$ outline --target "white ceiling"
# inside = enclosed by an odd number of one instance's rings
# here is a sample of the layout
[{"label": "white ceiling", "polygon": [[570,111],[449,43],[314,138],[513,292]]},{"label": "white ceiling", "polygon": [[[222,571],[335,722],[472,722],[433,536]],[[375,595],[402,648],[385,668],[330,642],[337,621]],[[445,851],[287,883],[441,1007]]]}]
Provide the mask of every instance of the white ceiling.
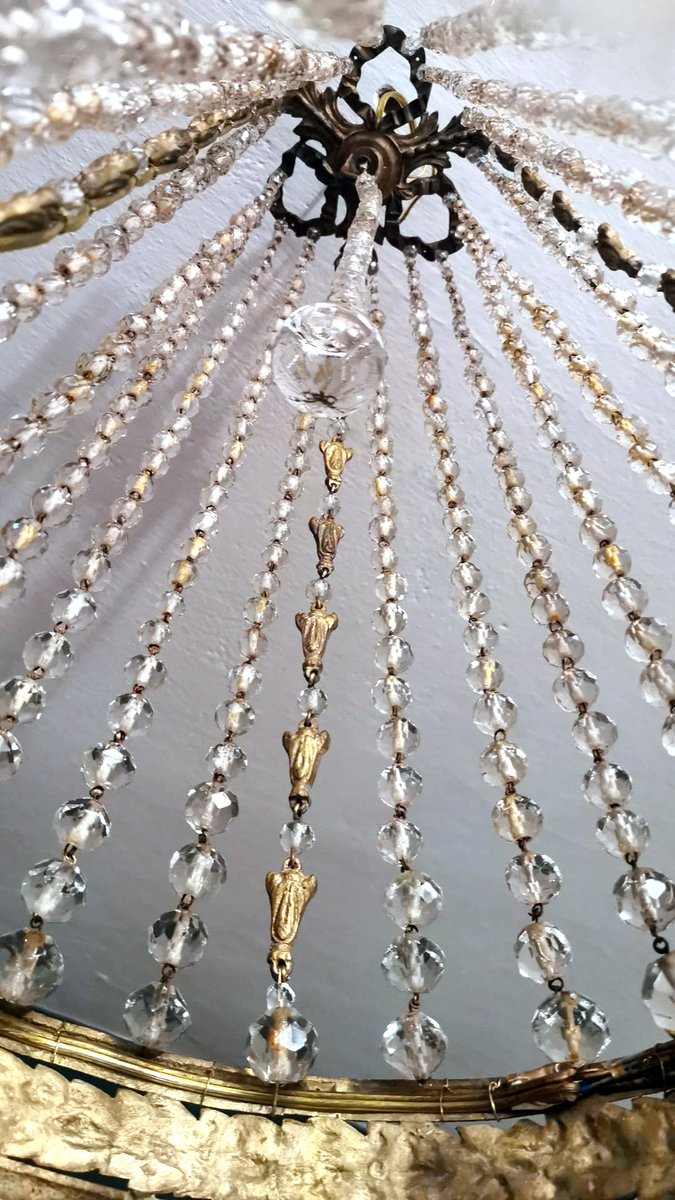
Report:
[{"label": "white ceiling", "polygon": [[[428,839],[419,863],[444,886],[446,909],[430,933],[447,951],[447,974],[424,1005],[448,1031],[447,1074],[482,1075],[538,1065],[528,1021],[545,993],[517,975],[511,945],[526,916],[506,890],[503,875],[510,849],[492,833],[489,813],[496,797],[478,774],[483,739],[472,726],[461,625],[450,604],[449,570],[415,382],[401,259],[385,250],[381,293],[388,323],[401,568],[408,578],[409,634],[417,657],[411,671],[424,791],[412,814]],[[237,652],[242,610],[265,538],[264,521],[286,453],[291,415],[280,395],[268,400],[218,537],[165,656],[171,682],[158,694],[153,732],[133,748],[139,768],[132,787],[110,798],[114,837],[83,864],[90,884],[86,907],[71,924],[53,930],[66,956],[66,977],[49,1010],[118,1032],[126,993],[156,976],[145,949],[146,925],[173,902],[165,871],[169,854],[191,837],[181,813],[187,789],[205,777],[204,754],[216,735],[212,715]],[[303,920],[294,979],[299,1005],[319,1029],[321,1074],[381,1075],[380,1033],[404,999],[385,984],[378,962],[394,931],[381,905],[390,871],[376,853],[375,833],[387,814],[376,795],[378,718],[368,697],[374,680],[367,445],[362,419],[353,419],[350,437],[355,453],[343,490],[344,539],[333,584],[340,625],[330,647],[325,677],[332,748],[322,764],[311,815],[319,843],[307,862],[319,877],[319,891]],[[421,269],[436,325],[449,410],[495,623],[499,629],[507,689],[521,707],[516,736],[531,758],[526,792],[544,806],[545,826],[538,845],[560,863],[565,885],[550,914],[569,934],[575,955],[568,981],[608,1012],[616,1054],[634,1051],[658,1037],[639,996],[642,973],[652,954],[648,938],[620,924],[610,892],[621,867],[594,843],[595,816],[579,793],[586,762],[571,745],[569,718],[551,700],[552,671],[540,654],[541,635],[530,619],[518,562],[504,531],[506,515],[471,407],[438,278],[426,263]],[[46,714],[23,735],[26,765],[3,793],[0,815],[1,927],[18,929],[26,918],[17,888],[26,867],[56,850],[50,823],[55,806],[82,792],[78,766],[83,749],[106,735],[106,704],[123,689],[123,664],[136,648],[136,626],[154,612],[167,566],[181,540],[257,345],[250,326],[196,422],[194,438],[172,466],[101,600],[97,628],[78,637],[71,674],[53,684]],[[292,615],[301,608],[314,557],[305,524],[322,490],[317,464],[299,508],[253,732],[247,738],[250,768],[238,789],[241,815],[221,841],[230,874],[221,896],[201,910],[211,934],[206,957],[179,980],[194,1021],[180,1048],[186,1053],[242,1064],[246,1026],[265,1006],[268,907],[263,875],[280,863],[277,829],[286,818],[287,769],[280,732],[296,720],[300,649]],[[558,496],[552,463],[535,441],[529,406],[513,384],[479,304],[465,254],[454,259],[471,318],[498,384],[498,398],[523,460],[540,525],[552,542],[575,628],[588,646],[588,666],[599,675],[602,701],[621,728],[616,756],[634,775],[635,805],[651,823],[653,842],[645,862],[675,872],[674,765],[660,748],[660,715],[638,699],[638,667],[623,654],[621,625],[606,618],[588,552],[578,543],[575,516]],[[172,224],[156,228],[125,262],[2,348],[2,415],[19,411],[146,294],[258,187],[290,138],[286,120],[220,184],[184,210]],[[655,372],[635,360],[617,341],[610,318],[574,289],[563,268],[545,256],[470,165],[459,161],[452,169],[463,195],[526,274],[531,274],[612,377],[626,406],[644,415],[670,458],[675,454],[671,405]],[[673,625],[672,540],[664,499],[652,496],[592,419],[573,384],[532,335],[563,412],[653,600],[653,611]],[[0,632],[1,677],[16,673],[24,637],[49,624],[49,597],[70,581],[69,560],[117,494],[199,353],[197,343],[135,424],[46,558],[33,567],[25,602],[3,614]],[[526,54],[504,49],[474,60],[484,73],[591,91],[623,91],[630,62],[630,93],[656,97],[669,91],[667,54],[655,36],[648,52]],[[20,466],[0,495],[1,520],[25,512],[30,494],[66,458],[95,418],[87,416],[51,442],[45,454]],[[48,168],[20,159],[6,176],[3,194],[92,157],[102,139],[81,135],[72,146],[50,151]],[[203,19],[265,27],[260,4],[201,0],[184,8]],[[54,246],[4,257],[1,279],[29,278],[53,257]],[[447,4],[411,1],[387,5],[387,19],[412,30]],[[632,244],[652,260],[667,256],[656,240],[611,214]],[[323,295],[336,245],[321,245],[307,295]],[[237,296],[256,257],[253,249],[231,275],[227,297]],[[267,295],[253,321],[257,337],[265,331],[272,307]],[[630,155],[587,143],[594,154],[629,166]],[[672,329],[672,314],[658,301],[644,303],[660,323]],[[673,168],[647,163],[647,174],[673,182]],[[290,237],[279,258],[287,271],[298,248]],[[447,118],[459,107],[441,93],[435,98]]]}]

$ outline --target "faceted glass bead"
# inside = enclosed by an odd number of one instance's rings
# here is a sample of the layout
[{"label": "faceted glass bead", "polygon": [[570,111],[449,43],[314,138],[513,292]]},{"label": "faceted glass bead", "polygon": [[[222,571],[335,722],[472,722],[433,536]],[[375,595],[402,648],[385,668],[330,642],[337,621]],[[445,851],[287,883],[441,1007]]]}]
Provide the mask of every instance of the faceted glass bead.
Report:
[{"label": "faceted glass bead", "polygon": [[216,710],[215,717],[216,724],[225,734],[229,733],[240,736],[249,731],[255,720],[255,713],[252,707],[244,701],[234,698],[221,703]]},{"label": "faceted glass bead", "polygon": [[647,663],[640,676],[640,687],[643,698],[649,703],[653,705],[669,706],[675,698],[675,661],[666,659],[658,659]]},{"label": "faceted glass bead", "polygon": [[443,892],[439,885],[427,875],[411,870],[403,871],[396,879],[389,883],[385,891],[384,902],[385,909],[392,920],[403,929],[412,924],[421,930],[438,917],[443,905]]},{"label": "faceted glass bead", "polygon": [[57,859],[40,861],[29,869],[21,885],[21,893],[29,913],[36,915],[48,922],[66,922],[70,920],[75,910],[85,902],[86,880],[79,867],[74,864]]},{"label": "faceted glass bead", "polygon": [[590,754],[597,750],[604,752],[616,742],[618,735],[617,727],[606,714],[592,710],[578,716],[572,727],[572,737],[578,749]]},{"label": "faceted glass bead", "polygon": [[533,839],[541,831],[543,816],[540,806],[527,797],[514,794],[501,797],[492,810],[492,823],[496,833],[504,839],[516,842],[523,838]]},{"label": "faceted glass bead", "polygon": [[625,770],[617,764],[605,762],[599,762],[586,773],[582,787],[587,800],[601,809],[613,804],[622,804],[629,799],[632,791],[632,783],[631,778]]},{"label": "faceted glass bead", "polygon": [[250,598],[246,603],[243,614],[245,620],[252,624],[258,624],[265,627],[272,623],[276,617],[277,613],[277,608],[273,601],[266,595],[258,595]]},{"label": "faceted glass bead", "polygon": [[187,894],[197,899],[213,897],[222,887],[226,878],[226,866],[223,858],[218,851],[207,845],[203,846],[197,843],[192,843],[184,846],[172,855],[169,865],[169,881],[179,896]]},{"label": "faceted glass bead", "polygon": [[280,843],[285,853],[303,854],[311,850],[316,841],[316,836],[311,826],[301,821],[293,820],[283,825],[280,832]]},{"label": "faceted glass bead", "polygon": [[656,871],[640,868],[635,868],[619,878],[613,890],[617,903],[619,915],[624,922],[640,930],[646,930],[654,935],[663,931],[675,917],[675,884],[667,877]]},{"label": "faceted glass bead", "polygon": [[258,693],[262,685],[262,676],[253,663],[247,662],[233,667],[228,674],[228,682],[233,695],[239,698],[244,696],[251,697]]},{"label": "faceted glass bead", "polygon": [[46,552],[48,541],[47,533],[42,529],[39,521],[33,517],[22,517],[9,522],[4,525],[1,532],[6,552],[18,555],[27,560],[39,557]]},{"label": "faceted glass bead", "polygon": [[[642,997],[656,1025],[660,1028],[670,1031],[675,1030],[675,951],[661,956],[649,965],[645,974],[642,987]],[[2,992],[2,982],[0,976],[0,992]]]},{"label": "faceted glass bead", "polygon": [[500,730],[508,731],[515,724],[517,717],[517,706],[511,698],[499,692],[488,692],[478,697],[473,710],[473,723],[483,732],[491,736]]},{"label": "faceted glass bead", "polygon": [[0,684],[0,719],[12,718],[16,724],[27,724],[39,719],[42,714],[45,702],[45,689],[37,682],[29,678],[18,676],[7,680]]},{"label": "faceted glass bead", "polygon": [[[489,656],[495,649],[498,643],[498,633],[490,623],[478,620],[469,623],[464,631],[463,638],[464,645],[468,653],[478,655],[483,651]],[[501,682],[501,678],[493,686],[498,687]]]},{"label": "faceted glass bead", "polygon": [[318,1053],[318,1040],[316,1031],[312,1024],[294,1008],[295,994],[288,985],[268,988],[267,999],[267,1010],[249,1028],[247,1042],[247,1063],[256,1076],[265,1082],[283,1085],[301,1081],[311,1069]]},{"label": "faceted glass bead", "polygon": [[625,634],[625,644],[627,653],[635,660],[644,662],[648,661],[652,653],[657,651],[663,654],[667,653],[670,647],[672,638],[668,627],[654,618],[641,617],[629,624]]},{"label": "faceted glass bead", "polygon": [[166,963],[179,969],[193,965],[201,959],[205,952],[208,936],[206,928],[202,920],[192,912],[176,909],[162,914],[159,918],[150,925],[148,932],[148,949],[152,957],[159,963]]},{"label": "faceted glass bead", "polygon": [[32,495],[31,506],[35,516],[40,518],[41,524],[47,526],[59,526],[68,523],[72,516],[73,504],[71,494],[65,486],[47,486],[39,489]]},{"label": "faceted glass bead", "polygon": [[384,714],[388,714],[394,706],[403,712],[412,699],[412,690],[408,681],[395,675],[387,675],[376,683],[371,691],[371,695],[375,709]]},{"label": "faceted glass bead", "polygon": [[413,663],[413,655],[412,648],[407,640],[395,635],[391,635],[384,638],[376,647],[375,658],[375,663],[381,670],[399,673],[405,673]]},{"label": "faceted glass bead", "polygon": [[25,586],[25,575],[22,566],[13,557],[0,557],[0,607],[6,607],[24,594]]},{"label": "faceted glass bead", "polygon": [[326,694],[319,686],[313,686],[302,689],[298,696],[298,705],[302,713],[318,717],[325,711],[328,703]]},{"label": "faceted glass bead", "polygon": [[27,640],[23,650],[23,661],[28,671],[42,670],[45,675],[55,678],[62,676],[70,666],[72,659],[72,651],[69,643],[62,635],[49,631],[43,631],[35,634]]},{"label": "faceted glass bead", "polygon": [[21,746],[17,738],[9,730],[0,730],[0,781],[8,780],[19,770],[23,758]]},{"label": "faceted glass bead", "polygon": [[204,782],[189,791],[186,803],[186,818],[188,825],[198,833],[213,834],[223,833],[238,814],[238,800],[234,793],[221,788],[210,782]]},{"label": "faceted glass bead", "polygon": [[79,589],[70,589],[60,592],[54,597],[51,610],[52,619],[56,623],[61,622],[73,630],[80,631],[90,626],[96,618],[97,614],[96,602],[88,593]]},{"label": "faceted glass bead", "polygon": [[615,575],[628,575],[631,568],[631,559],[627,552],[613,541],[606,545],[600,546],[594,555],[593,568],[598,578],[610,580]]},{"label": "faceted glass bead", "polygon": [[158,688],[165,682],[167,675],[165,664],[155,655],[144,655],[140,654],[132,657],[125,665],[125,675],[131,688],[137,685],[153,690]]},{"label": "faceted glass bead", "polygon": [[532,922],[521,931],[515,942],[514,951],[519,971],[521,975],[539,984],[563,975],[572,958],[571,946],[565,934],[553,924]]},{"label": "faceted glass bead", "polygon": [[125,1003],[123,1017],[126,1028],[131,1038],[140,1045],[159,1050],[166,1049],[180,1037],[191,1024],[190,1014],[181,995],[172,983],[157,982],[149,984],[130,994]]},{"label": "faceted glass bead", "polygon": [[530,905],[547,903],[559,893],[562,882],[561,874],[556,864],[548,855],[526,852],[513,858],[506,868],[506,881],[511,893],[517,901]]},{"label": "faceted glass bead", "polygon": [[481,618],[489,612],[491,606],[488,597],[481,591],[472,589],[467,591],[458,598],[457,605],[457,609],[459,616],[468,621],[472,618]]},{"label": "faceted glass bead", "polygon": [[408,866],[413,862],[423,845],[422,833],[416,825],[404,819],[396,818],[381,827],[377,836],[377,845],[382,858],[389,863],[402,863]]},{"label": "faceted glass bead", "polygon": [[386,758],[395,755],[401,755],[406,756],[418,749],[420,742],[420,737],[417,727],[403,716],[393,717],[381,726],[378,732],[378,744],[380,751]]},{"label": "faceted glass bead", "polygon": [[77,585],[85,582],[88,586],[86,590],[95,592],[103,589],[107,583],[112,569],[110,560],[104,552],[98,549],[81,550],[73,559],[72,568],[73,579]]},{"label": "faceted glass bead", "polygon": [[581,525],[579,534],[581,542],[589,549],[595,551],[600,543],[606,541],[613,542],[617,535],[617,527],[605,513],[599,513],[592,513],[585,517]]},{"label": "faceted glass bead", "polygon": [[232,742],[217,744],[211,747],[207,755],[207,761],[212,764],[215,772],[228,782],[235,778],[246,770],[248,763],[246,756],[241,748]]},{"label": "faceted glass bead", "polygon": [[592,705],[597,698],[599,691],[596,678],[593,674],[579,667],[565,669],[554,682],[553,687],[554,698],[559,707],[565,711],[572,712],[581,704]]},{"label": "faceted glass bead", "polygon": [[56,812],[54,818],[54,827],[61,845],[73,845],[79,850],[91,850],[99,846],[110,833],[111,821],[105,808],[99,801],[92,798],[67,800]]},{"label": "faceted glass bead", "polygon": [[610,581],[606,586],[602,595],[603,606],[609,615],[617,619],[625,620],[629,613],[642,613],[648,602],[648,596],[642,585],[636,580],[629,577],[618,577]]},{"label": "faceted glass bead", "polygon": [[518,746],[507,741],[493,741],[483,752],[480,757],[480,763],[481,773],[486,782],[493,786],[502,787],[507,783],[519,783],[526,774],[528,761],[525,752]]},{"label": "faceted glass bead", "polygon": [[161,646],[171,639],[172,631],[171,624],[165,620],[150,619],[141,625],[138,632],[138,639],[141,644],[145,646]]},{"label": "faceted glass bead", "polygon": [[50,936],[39,930],[28,928],[0,936],[0,997],[7,1002],[24,1006],[36,1004],[50,994],[61,982],[64,970],[64,961],[60,949]]},{"label": "faceted glass bead", "polygon": [[567,630],[563,630],[550,633],[543,642],[542,650],[544,657],[552,666],[563,666],[564,660],[569,658],[574,664],[583,656],[585,649],[583,642],[577,635]]},{"label": "faceted glass bead", "polygon": [[568,619],[570,612],[568,603],[560,593],[554,592],[547,592],[537,595],[532,602],[531,609],[534,618],[540,625],[547,625],[552,622],[557,621],[563,624]]},{"label": "faceted glass bead", "polygon": [[481,656],[474,659],[466,669],[466,676],[469,686],[476,692],[487,690],[493,691],[498,689],[503,680],[503,671],[500,663],[493,659]]},{"label": "faceted glass bead", "polygon": [[108,724],[112,731],[121,730],[128,735],[140,735],[146,733],[152,723],[154,711],[150,703],[141,695],[130,693],[124,693],[111,702],[108,708]]},{"label": "faceted glass bead", "polygon": [[378,783],[378,794],[383,803],[392,808],[399,806],[406,807],[419,795],[422,789],[422,777],[412,768],[397,764],[393,764],[381,773]]},{"label": "faceted glass bead", "polygon": [[387,601],[376,610],[373,617],[373,626],[376,632],[382,635],[397,635],[401,633],[407,624],[407,615],[402,606],[393,601]]},{"label": "faceted glass bead", "polygon": [[534,1040],[539,1049],[552,1061],[590,1062],[597,1058],[608,1045],[610,1038],[606,1017],[592,1000],[573,992],[563,991],[554,995],[536,1009],[532,1022]]},{"label": "faceted glass bead", "polygon": [[274,346],[272,367],[275,381],[291,404],[301,409],[318,415],[349,414],[371,400],[376,393],[383,375],[386,357],[382,340],[376,328],[364,314],[342,304],[325,302],[298,307],[284,323]]},{"label": "faceted glass bead", "polygon": [[645,850],[649,842],[650,832],[648,824],[642,816],[628,809],[619,808],[611,811],[599,820],[596,833],[599,842],[607,852],[618,858],[623,858],[627,855],[640,854]]},{"label": "faceted glass bead", "polygon": [[447,1047],[447,1038],[438,1022],[421,1011],[417,1010],[404,1014],[389,1024],[383,1034],[382,1051],[386,1063],[405,1078],[422,1081],[429,1078],[444,1059]]},{"label": "faceted glass bead", "polygon": [[435,987],[444,972],[445,964],[445,957],[441,948],[425,937],[406,933],[394,940],[387,949],[382,960],[381,966],[387,982],[400,991],[415,993],[428,993]]},{"label": "faceted glass bead", "polygon": [[99,787],[115,790],[128,785],[136,769],[133,759],[123,745],[98,743],[84,753],[81,766],[83,776],[88,787]]}]

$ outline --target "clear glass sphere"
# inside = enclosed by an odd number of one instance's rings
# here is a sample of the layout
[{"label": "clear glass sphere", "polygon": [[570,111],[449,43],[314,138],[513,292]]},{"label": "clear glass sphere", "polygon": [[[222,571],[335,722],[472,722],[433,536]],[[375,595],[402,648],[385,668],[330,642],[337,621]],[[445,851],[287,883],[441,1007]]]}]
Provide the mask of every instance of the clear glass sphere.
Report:
[{"label": "clear glass sphere", "polygon": [[346,414],[353,412],[372,399],[382,379],[386,358],[383,342],[376,328],[365,315],[347,306],[330,302],[299,306],[285,322],[280,331],[273,351],[273,372],[277,384],[293,406],[319,415]]}]

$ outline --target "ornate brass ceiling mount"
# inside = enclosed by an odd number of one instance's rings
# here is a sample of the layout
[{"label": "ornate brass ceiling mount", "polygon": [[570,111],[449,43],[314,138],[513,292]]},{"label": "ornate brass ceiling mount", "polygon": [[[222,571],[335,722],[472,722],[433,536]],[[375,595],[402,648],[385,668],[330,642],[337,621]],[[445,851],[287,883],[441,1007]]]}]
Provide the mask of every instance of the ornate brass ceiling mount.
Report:
[{"label": "ornate brass ceiling mount", "polygon": [[[424,196],[456,194],[456,187],[446,172],[450,165],[450,154],[465,156],[473,149],[486,150],[488,140],[480,133],[467,131],[457,116],[440,130],[438,114],[427,111],[431,85],[420,78],[419,70],[425,61],[425,51],[405,52],[405,33],[394,26],[385,26],[382,42],[374,48],[354,47],[349,55],[355,70],[342,78],[338,88],[321,91],[313,84],[306,84],[286,102],[285,112],[301,119],[295,129],[298,140],[283,156],[281,166],[288,177],[292,175],[298,160],[311,169],[325,189],[320,215],[309,219],[290,210],[282,189],[274,209],[275,216],[283,217],[298,236],[345,236],[357,209],[356,178],[364,168],[376,178],[385,203],[385,215],[376,240],[381,244],[385,241],[401,251],[411,245],[427,259],[434,259],[439,251],[454,252],[461,247],[455,214],[448,209],[448,230],[442,239],[430,243],[417,236],[404,235],[401,226],[407,211]],[[363,66],[391,48],[408,62],[415,98],[407,102],[394,89],[385,93],[376,109],[358,93]],[[351,108],[359,123],[347,118],[345,106]],[[344,201],[344,212],[339,215],[340,201]]]}]

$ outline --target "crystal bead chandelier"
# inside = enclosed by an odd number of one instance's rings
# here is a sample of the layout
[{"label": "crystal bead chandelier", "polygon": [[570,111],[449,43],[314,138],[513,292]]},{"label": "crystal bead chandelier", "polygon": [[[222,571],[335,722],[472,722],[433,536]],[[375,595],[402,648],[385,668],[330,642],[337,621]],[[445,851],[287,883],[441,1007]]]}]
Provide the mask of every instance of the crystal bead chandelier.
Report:
[{"label": "crystal bead chandelier", "polygon": [[[640,666],[635,696],[662,710],[662,749],[675,756],[675,670],[669,626],[653,614],[608,498],[602,498],[549,375],[548,352],[569,376],[569,391],[609,432],[618,479],[627,462],[675,524],[675,466],[623,399],[621,374],[611,380],[612,346],[598,363],[561,316],[550,292],[519,273],[518,248],[487,233],[506,211],[608,316],[648,386],[675,400],[675,270],[666,261],[675,233],[675,191],[639,172],[597,162],[560,136],[592,135],[661,163],[675,148],[675,103],[546,90],[427,63],[427,52],[459,59],[498,45],[549,46],[570,40],[574,32],[533,4],[534,24],[509,0],[432,23],[411,36],[383,21],[379,3],[291,4],[296,19],[334,37],[357,27],[364,40],[345,57],[251,31],[200,27],[150,0],[136,0],[96,21],[51,6],[0,17],[6,87],[0,96],[0,163],[89,132],[120,142],[81,167],[69,144],[67,174],[0,200],[0,253],[55,243],[36,274],[5,283],[0,292],[0,342],[11,343],[34,321],[50,336],[49,311],[84,288],[95,305],[98,277],[133,265],[135,243],[189,205],[198,229],[200,195],[261,152],[271,131],[285,130],[283,154],[266,181],[233,212],[131,313],[115,313],[97,345],[83,333],[70,369],[30,399],[13,398],[0,439],[0,469],[14,514],[1,527],[0,598],[5,622],[20,621],[28,588],[48,588],[50,621],[30,633],[0,683],[0,778],[7,805],[25,758],[39,754],[35,728],[59,680],[79,662],[140,522],[153,513],[156,488],[170,510],[173,494],[161,483],[188,442],[201,439],[208,466],[194,483],[190,518],[175,510],[176,549],[148,541],[165,581],[141,618],[136,649],[126,663],[110,661],[111,697],[99,741],[81,747],[81,784],[58,806],[41,860],[16,867],[27,920],[0,937],[0,991],[5,1021],[30,1028],[30,1009],[54,1011],[68,963],[54,936],[60,923],[75,921],[97,883],[96,851],[113,838],[118,791],[140,778],[134,740],[152,736],[173,637],[190,639],[188,608],[233,493],[262,408],[287,405],[289,428],[273,479],[260,478],[270,522],[246,534],[260,556],[240,612],[211,615],[228,622],[227,662],[218,654],[217,741],[203,735],[207,769],[185,797],[165,782],[167,815],[183,810],[190,839],[170,854],[165,909],[150,920],[146,941],[154,967],[118,1007],[128,1063],[162,1062],[187,1030],[209,937],[201,908],[226,903],[231,885],[223,852],[245,797],[248,758],[256,755],[255,709],[282,588],[300,580],[307,604],[295,616],[296,649],[283,667],[297,693],[298,725],[289,717],[288,692],[276,696],[278,736],[287,759],[289,808],[279,807],[281,858],[259,856],[261,892],[267,896],[269,989],[240,1031],[252,1097],[289,1111],[311,1090],[326,1012],[306,1012],[291,985],[307,908],[320,908],[321,879],[304,868],[320,834],[321,777],[340,770],[330,733],[331,663],[353,655],[348,615],[353,588],[375,599],[370,671],[384,768],[365,783],[357,808],[385,867],[384,908],[396,930],[380,964],[398,1002],[382,1017],[381,1048],[386,1066],[409,1084],[378,1084],[383,1110],[420,1112],[441,1074],[452,1077],[453,1025],[434,1009],[434,990],[451,972],[452,943],[431,940],[430,928],[453,893],[452,879],[425,870],[418,731],[408,675],[426,620],[446,620],[460,631],[457,658],[440,675],[481,736],[479,776],[493,794],[492,830],[507,845],[505,904],[512,904],[516,968],[545,998],[511,1019],[529,1021],[541,1066],[472,1090],[469,1113],[485,1117],[542,1111],[589,1093],[628,1096],[666,1088],[675,1076],[675,1051],[657,1046],[629,1059],[606,1061],[612,1012],[584,991],[583,971],[554,910],[564,880],[545,835],[546,794],[524,794],[533,731],[513,731],[527,671],[515,678],[497,648],[510,634],[500,606],[502,566],[477,533],[480,496],[465,493],[455,432],[470,401],[504,513],[528,607],[552,680],[553,704],[568,717],[573,747],[584,756],[580,790],[597,812],[596,839],[619,870],[608,902],[644,942],[628,938],[625,1004],[640,994],[658,1031],[675,1032],[675,956],[665,936],[675,916],[675,888],[662,847],[646,858],[651,833],[615,747],[619,730],[600,702],[600,678],[587,664],[567,581],[570,557],[555,544],[528,478],[531,454],[544,454],[573,516],[607,616],[623,623],[625,653]],[[451,603],[404,577],[397,464],[407,448],[391,435],[390,410],[400,399],[390,351],[404,335],[380,295],[384,263],[409,309],[418,394],[405,400],[410,423],[419,415],[431,455],[413,466],[434,483]],[[80,512],[86,526],[88,490],[115,467],[115,448],[140,416],[132,469],[51,589],[62,529]],[[359,473],[369,475],[373,576],[350,580],[340,561],[342,539],[359,538],[348,490]],[[244,389],[228,399],[226,437],[201,434],[200,412],[228,395],[234,354],[253,350]],[[34,47],[63,45],[71,77],[26,81]],[[596,207],[662,238],[661,256],[643,260]],[[296,555],[293,517],[306,484],[312,493],[311,572]],[[364,69],[387,52],[409,80],[368,96]],[[166,394],[162,379],[183,366],[169,416],[152,429],[146,411]],[[435,240],[409,229],[433,198],[444,215]],[[20,498],[22,463],[39,455],[47,464],[28,502]],[[523,445],[512,401],[518,395],[531,411],[538,446]],[[483,329],[509,372],[512,390],[500,397]],[[76,444],[65,462],[51,440],[80,419]],[[443,125],[434,97],[452,95],[455,114]],[[262,337],[251,316],[275,292]],[[278,797],[287,784],[271,762],[267,788]],[[429,301],[432,273],[444,303],[440,320]],[[337,252],[334,267],[316,272],[328,244]],[[350,737],[370,736],[355,712]],[[93,59],[108,83],[85,77]],[[467,196],[451,167],[462,159]],[[460,261],[474,276],[470,303]],[[239,576],[236,552],[223,567]],[[377,832],[377,804],[389,810]]]}]

